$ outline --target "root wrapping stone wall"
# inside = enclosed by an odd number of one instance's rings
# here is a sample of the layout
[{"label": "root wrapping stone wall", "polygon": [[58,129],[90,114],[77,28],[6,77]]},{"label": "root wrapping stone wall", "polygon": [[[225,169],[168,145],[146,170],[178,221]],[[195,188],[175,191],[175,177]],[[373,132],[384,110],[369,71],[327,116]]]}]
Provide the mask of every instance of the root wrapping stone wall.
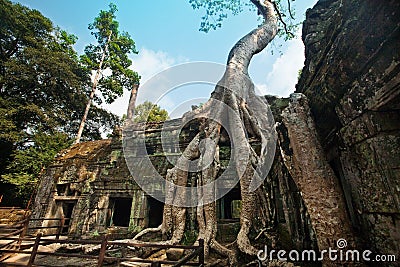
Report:
[{"label": "root wrapping stone wall", "polygon": [[400,78],[400,2],[395,0],[384,1],[372,0],[331,0],[319,1],[315,7],[307,12],[307,18],[303,27],[303,38],[306,48],[306,61],[296,91],[305,94],[309,101],[312,117],[315,121],[319,139],[324,149],[325,155],[332,167],[343,189],[347,211],[356,234],[362,240],[360,245],[377,253],[399,255],[400,245]]},{"label": "root wrapping stone wall", "polygon": [[[396,0],[320,0],[313,9],[309,10],[303,28],[303,38],[306,48],[306,61],[294,95],[290,100],[267,96],[275,117],[279,139],[277,153],[270,172],[264,184],[265,190],[273,201],[271,207],[263,207],[271,211],[273,239],[273,244],[282,249],[318,249],[335,246],[336,239],[345,238],[359,249],[368,249],[380,254],[392,254],[400,257],[400,40],[400,2]],[[63,152],[46,171],[41,180],[34,205],[33,218],[57,218],[63,215],[70,217],[68,232],[72,237],[95,236],[101,233],[125,234],[136,232],[150,224],[149,210],[152,203],[144,192],[137,186],[126,165],[119,136],[112,139],[78,144]],[[182,147],[174,148],[170,151],[163,151],[160,139],[161,124],[153,124],[146,133],[147,145],[154,166],[164,175],[170,166],[162,153],[175,153],[186,146],[197,127],[195,123],[182,131]],[[194,208],[188,214],[187,232],[191,234],[196,231]],[[118,221],[112,216],[129,206],[128,221]],[[219,229],[234,233],[237,226],[231,219],[226,226],[221,219]],[[228,161],[229,149],[222,147],[220,152],[221,162]],[[220,240],[233,241],[219,233]],[[171,123],[178,127],[180,119]],[[340,229],[346,236],[337,236]],[[51,221],[37,223],[52,225]],[[237,200],[235,195],[228,201]]]}]

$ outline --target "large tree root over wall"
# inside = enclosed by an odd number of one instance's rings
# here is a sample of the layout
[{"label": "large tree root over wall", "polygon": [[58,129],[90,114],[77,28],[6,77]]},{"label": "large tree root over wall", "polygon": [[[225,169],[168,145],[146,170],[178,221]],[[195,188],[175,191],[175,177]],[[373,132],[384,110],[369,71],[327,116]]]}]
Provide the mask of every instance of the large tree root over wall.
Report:
[{"label": "large tree root over wall", "polygon": [[[199,232],[197,239],[205,240],[205,252],[207,256],[211,250],[226,257],[230,266],[238,266],[238,252],[249,256],[251,260],[255,259],[259,251],[254,241],[263,234],[273,247],[274,241],[266,229],[275,225],[274,206],[273,200],[263,187],[263,179],[267,174],[271,162],[267,161],[275,151],[275,132],[273,119],[267,103],[264,98],[256,95],[253,83],[248,74],[248,66],[253,56],[263,50],[277,34],[277,21],[275,4],[267,0],[250,0],[264,17],[263,24],[239,40],[230,52],[224,75],[215,88],[210,99],[200,108],[185,114],[183,118],[183,126],[195,119],[200,122],[199,131],[184,150],[174,167],[167,172],[165,185],[165,203],[162,223],[159,227],[146,229],[133,238],[137,240],[151,232],[161,232],[163,236],[162,244],[176,244],[182,242],[185,232],[187,207],[193,207],[185,204],[188,199],[196,198],[196,218]],[[295,169],[294,176],[300,189],[305,196],[307,207],[311,209],[310,215],[312,224],[315,228],[320,249],[326,249],[326,245],[334,246],[338,237],[352,239],[350,224],[346,223],[343,200],[340,196],[340,187],[335,183],[322,178],[326,176],[315,177],[307,184],[302,184],[301,177],[308,175]],[[242,202],[240,218],[240,229],[235,242],[228,245],[221,244],[216,240],[217,230],[217,216],[216,197],[219,193],[218,183],[220,170],[219,148],[230,139],[232,169],[238,178]],[[293,162],[298,163],[298,169],[309,167],[308,173],[313,173],[318,165],[314,157],[307,158],[302,140],[306,137],[299,126],[289,120],[293,112],[294,119],[300,108],[293,106],[284,114],[291,138],[295,141],[293,145]],[[199,165],[194,186],[192,178],[189,182],[189,167],[194,161]],[[332,200],[329,205],[321,201],[314,201],[319,191],[324,191],[327,199]],[[321,150],[316,144],[314,154],[322,157]],[[325,214],[323,222],[327,225],[319,224],[320,214]],[[251,145],[254,140],[260,145],[256,147]],[[288,162],[288,158],[283,152],[282,157]],[[330,234],[329,230],[335,230],[335,235]],[[336,178],[331,174],[330,181]],[[192,186],[194,191],[186,190]],[[309,185],[316,182],[315,187]],[[325,261],[324,265],[331,265]]]},{"label": "large tree root over wall", "polygon": [[[253,0],[252,1],[264,18],[264,23],[237,42],[230,52],[225,73],[223,77],[215,89],[210,100],[199,109],[185,115],[183,124],[200,113],[204,119],[201,123],[199,132],[192,140],[184,151],[176,166],[168,171],[166,180],[176,185],[184,187],[188,184],[188,172],[178,166],[184,166],[188,160],[199,159],[200,164],[206,161],[207,167],[203,168],[197,181],[198,199],[206,204],[197,206],[197,219],[199,230],[198,239],[204,239],[206,245],[205,250],[207,256],[210,249],[228,258],[231,266],[237,265],[237,259],[236,250],[222,245],[216,239],[217,227],[215,189],[203,190],[206,185],[216,180],[219,169],[219,142],[223,132],[230,132],[231,147],[234,146],[233,158],[236,163],[235,170],[240,177],[240,184],[242,203],[242,207],[240,219],[240,230],[237,236],[236,248],[246,254],[255,256],[259,250],[250,243],[249,234],[256,218],[261,224],[256,231],[260,231],[267,226],[271,219],[268,210],[269,204],[262,186],[256,189],[252,188],[252,181],[261,179],[257,172],[257,164],[263,164],[263,157],[271,147],[270,142],[273,137],[272,116],[267,116],[269,109],[265,100],[255,94],[254,85],[251,81],[248,74],[248,68],[251,58],[256,54],[262,51],[275,36],[277,32],[277,21],[273,4],[269,1]],[[182,239],[184,234],[186,217],[186,208],[179,205],[187,198],[185,190],[166,185],[166,203],[163,214],[163,222],[158,228],[147,228],[134,237],[136,241],[147,233],[161,231],[169,240],[160,242],[166,244],[178,244]],[[256,138],[262,145],[258,152],[252,148],[249,142],[249,138]],[[228,122],[224,130],[215,119],[208,119],[210,114]],[[257,112],[266,116],[253,116],[254,107],[257,107]],[[252,102],[252,109],[247,105]]]}]

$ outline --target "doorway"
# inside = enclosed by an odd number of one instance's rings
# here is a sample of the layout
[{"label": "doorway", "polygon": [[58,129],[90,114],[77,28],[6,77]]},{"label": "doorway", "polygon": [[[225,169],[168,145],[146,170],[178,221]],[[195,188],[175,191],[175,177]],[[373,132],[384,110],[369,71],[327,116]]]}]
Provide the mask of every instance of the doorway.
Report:
[{"label": "doorway", "polygon": [[129,227],[131,209],[132,205],[132,198],[110,198],[110,203],[111,217],[108,225],[112,226]]},{"label": "doorway", "polygon": [[68,234],[69,230],[72,220],[72,216],[73,212],[76,202],[74,201],[63,201],[61,205],[62,205],[62,207],[63,215],[65,219],[64,223],[64,227],[61,232],[63,233],[61,234]]},{"label": "doorway", "polygon": [[148,196],[147,198],[148,210],[148,227],[152,228],[157,227],[162,224],[163,215],[164,203],[163,203],[152,197]]},{"label": "doorway", "polygon": [[227,193],[227,194],[217,201],[217,209],[218,219],[223,220],[238,220],[240,219],[241,207],[241,196],[240,189],[238,188],[233,188],[232,190]]}]

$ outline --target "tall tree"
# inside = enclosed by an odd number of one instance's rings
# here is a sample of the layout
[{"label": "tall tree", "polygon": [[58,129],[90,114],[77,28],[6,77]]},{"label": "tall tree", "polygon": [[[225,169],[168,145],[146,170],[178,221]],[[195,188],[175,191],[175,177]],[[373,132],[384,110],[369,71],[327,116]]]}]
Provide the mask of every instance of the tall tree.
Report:
[{"label": "tall tree", "polygon": [[[32,188],[27,184],[34,184],[35,180],[44,166],[48,164],[59,150],[69,145],[75,136],[80,119],[79,111],[83,109],[87,100],[86,88],[88,74],[87,70],[81,67],[78,56],[73,47],[77,37],[53,26],[52,22],[38,11],[30,9],[19,4],[14,4],[7,0],[0,0],[0,152],[0,182],[10,184],[22,195],[27,196],[26,189]],[[98,126],[103,126],[108,130],[113,128],[119,121],[116,116],[100,108],[95,108],[89,115],[87,129],[84,134],[85,139],[97,139],[102,137]],[[9,205],[19,203],[15,198]],[[0,194],[5,193],[1,185]],[[4,203],[11,198],[3,198]]]},{"label": "tall tree", "polygon": [[[81,138],[90,108],[96,95],[96,91],[99,90],[107,103],[112,103],[117,97],[122,96],[124,88],[131,90],[135,84],[139,82],[140,76],[129,68],[132,63],[128,56],[131,53],[137,53],[135,43],[127,32],[119,32],[119,23],[115,20],[117,8],[115,4],[110,4],[108,12],[101,10],[98,17],[96,17],[93,23],[89,24],[89,29],[95,37],[97,41],[96,45],[91,44],[86,47],[84,55],[80,57],[83,64],[88,70],[95,72],[92,84],[92,89],[80,124],[76,138],[75,143],[79,143]],[[97,102],[101,103],[100,98],[96,98]]]},{"label": "tall tree", "polygon": [[[239,0],[189,0],[194,8],[204,7],[207,11],[201,26],[201,30],[206,31],[219,27],[228,10],[235,14],[241,11],[244,6],[249,4],[254,6],[263,18],[263,23],[238,41],[233,47],[229,54],[225,73],[212,94],[210,100],[200,108],[185,114],[183,118],[183,124],[195,118],[195,113],[206,119],[200,121],[199,131],[182,153],[175,166],[167,172],[166,199],[163,216],[163,222],[159,227],[146,229],[139,233],[134,239],[139,238],[147,233],[160,231],[165,236],[170,238],[162,243],[172,244],[179,243],[183,238],[185,230],[187,208],[182,204],[189,195],[183,188],[188,186],[188,172],[181,166],[187,166],[189,161],[197,160],[206,164],[198,174],[196,183],[198,198],[207,204],[197,206],[197,221],[199,229],[198,239],[203,239],[206,245],[205,250],[207,256],[210,248],[218,253],[227,257],[231,266],[238,266],[238,251],[248,256],[256,257],[258,251],[250,237],[252,233],[263,233],[274,224],[272,211],[267,208],[273,206],[272,200],[268,195],[263,186],[254,189],[253,182],[262,180],[267,174],[262,172],[258,167],[269,163],[265,161],[267,153],[274,148],[270,141],[274,132],[272,116],[268,116],[268,104],[264,98],[255,94],[254,85],[249,76],[248,69],[252,57],[263,50],[277,36],[280,24],[289,39],[293,36],[289,32],[290,24],[284,21],[284,10],[280,8],[280,2],[271,0],[250,0],[250,2]],[[203,190],[204,186],[215,181],[218,177],[220,163],[219,158],[219,142],[225,139],[228,132],[231,143],[234,165],[234,170],[240,177],[239,183],[242,201],[242,207],[240,217],[240,230],[235,241],[230,247],[220,244],[216,239],[217,227],[216,202],[206,200],[213,200],[217,189],[214,187],[208,190]],[[260,148],[255,150],[250,143],[249,139],[256,140],[260,143]],[[226,121],[224,127],[217,121]],[[257,116],[253,113],[255,108],[258,112]],[[206,138],[208,145],[203,145]],[[344,233],[349,229],[343,229]]]},{"label": "tall tree", "polygon": [[[278,20],[276,14],[276,4],[267,0],[250,0],[262,16],[264,21],[258,28],[252,31],[237,42],[231,50],[228,57],[226,70],[221,80],[216,87],[209,101],[191,113],[186,113],[183,119],[183,123],[190,121],[194,114],[202,114],[200,117],[228,119],[227,129],[223,130],[222,126],[214,119],[206,119],[200,122],[199,132],[191,141],[174,167],[168,171],[166,180],[174,184],[186,186],[188,182],[188,172],[181,170],[179,166],[185,166],[185,161],[198,159],[202,162],[213,162],[200,172],[197,182],[198,188],[214,181],[219,171],[219,143],[221,136],[224,132],[229,132],[236,151],[233,156],[235,162],[248,162],[248,164],[235,164],[236,172],[242,174],[240,181],[240,187],[242,198],[242,208],[240,218],[241,227],[236,242],[238,249],[248,255],[256,255],[258,251],[250,242],[249,233],[255,227],[260,229],[268,227],[270,216],[265,210],[257,210],[255,203],[268,207],[262,186],[255,191],[250,190],[251,182],[255,174],[255,166],[262,164],[265,153],[269,152],[268,141],[270,137],[270,129],[265,129],[271,122],[271,117],[255,117],[247,104],[249,100],[258,105],[259,110],[268,110],[267,103],[254,93],[254,86],[248,74],[248,67],[253,56],[263,50],[274,38],[278,32]],[[163,222],[158,228],[146,229],[134,238],[138,238],[149,232],[160,231],[171,238],[163,243],[173,244],[179,243],[182,239],[185,230],[186,208],[179,206],[179,202],[187,197],[179,190],[166,190],[166,199],[172,199],[174,204],[168,204],[164,205]],[[225,247],[216,240],[217,225],[216,204],[213,200],[213,202],[197,207],[197,220],[199,228],[198,239],[203,239],[206,245],[205,250],[207,256],[210,248],[230,259],[230,265],[237,265],[237,256],[235,250]],[[222,1],[190,0],[194,8],[205,7],[208,14],[202,18],[201,30],[206,31],[220,26],[220,22],[226,17],[226,9],[239,13],[244,4],[244,1]],[[261,144],[261,151],[257,153],[251,146],[247,137],[256,138]],[[211,190],[213,192],[198,192],[199,198],[211,200],[216,192]],[[207,146],[201,145],[201,141],[205,139],[212,140]],[[235,114],[227,113],[226,106],[233,110]],[[219,16],[217,20],[211,19],[211,16]],[[254,224],[257,217],[260,225]],[[214,103],[225,103],[223,105]]]}]

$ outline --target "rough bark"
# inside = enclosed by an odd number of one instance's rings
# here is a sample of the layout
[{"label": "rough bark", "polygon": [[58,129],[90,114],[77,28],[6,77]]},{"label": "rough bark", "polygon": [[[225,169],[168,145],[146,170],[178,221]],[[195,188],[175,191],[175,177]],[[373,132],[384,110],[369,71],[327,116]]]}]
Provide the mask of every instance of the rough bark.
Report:
[{"label": "rough bark", "polygon": [[136,103],[137,96],[139,85],[139,83],[135,83],[132,88],[129,103],[127,113],[126,121],[130,121],[133,119]]},{"label": "rough bark", "polygon": [[[315,125],[310,112],[308,102],[306,98],[303,94],[291,94],[291,102],[282,114],[284,124],[288,131],[292,152],[291,156],[287,155],[283,149],[281,151],[285,163],[294,180],[302,193],[302,197],[306,205],[311,219],[311,223],[315,231],[319,249],[324,250],[337,247],[337,241],[344,238],[348,243],[348,247],[356,247],[355,240],[349,218],[346,211],[346,205],[341,187],[338,180],[323,153],[323,149],[318,139]],[[337,266],[338,263],[325,258],[323,262],[323,266]]]},{"label": "rough bark", "polygon": [[[254,228],[254,217],[261,217],[261,221],[265,224],[269,221],[267,212],[260,212],[253,203],[264,203],[267,208],[266,198],[262,198],[262,187],[252,190],[252,184],[257,164],[263,161],[261,156],[269,149],[267,142],[271,137],[271,129],[265,129],[265,125],[270,125],[270,118],[256,118],[248,106],[248,102],[255,103],[261,112],[268,110],[267,103],[262,98],[255,95],[254,86],[248,74],[248,66],[253,56],[262,51],[275,36],[277,32],[277,21],[273,4],[268,1],[250,0],[264,17],[264,23],[238,41],[230,51],[224,75],[212,94],[211,99],[199,109],[185,115],[183,122],[188,121],[196,114],[202,113],[205,118],[212,112],[214,117],[225,117],[228,122],[231,144],[235,148],[233,157],[235,162],[248,162],[248,164],[235,164],[236,172],[241,175],[240,184],[242,203],[240,222],[241,228],[236,240],[237,247],[241,252],[253,256],[259,251],[251,243],[249,236],[250,231]],[[216,189],[206,192],[202,191],[201,186],[216,180],[219,167],[219,157],[218,144],[221,134],[221,125],[212,119],[206,119],[201,123],[200,132],[190,143],[183,153],[183,157],[190,160],[200,158],[200,162],[212,162],[207,168],[203,169],[197,182],[199,199],[203,199],[204,203],[210,203],[197,206],[197,219],[199,227],[198,239],[205,239],[205,252],[207,256],[210,249],[228,258],[231,266],[237,266],[236,250],[228,248],[218,243],[215,237],[217,231],[216,202],[206,200],[214,198]],[[185,227],[185,216],[186,208],[175,207],[187,196],[167,186],[166,191],[166,198],[172,200],[173,205],[165,205],[162,224],[157,228],[144,230],[133,239],[137,239],[147,232],[160,231],[170,239],[161,243],[173,244],[178,243],[182,240]],[[187,186],[187,173],[175,167],[168,171],[166,179],[177,185]],[[257,154],[250,145],[248,137],[258,138],[261,144],[261,151]],[[213,141],[206,145],[201,141],[206,139]],[[225,107],[229,107],[233,112],[227,112]],[[223,105],[215,105],[216,100]]]},{"label": "rough bark", "polygon": [[90,108],[97,89],[98,81],[99,83],[102,68],[108,49],[109,42],[111,38],[112,32],[113,31],[111,31],[104,46],[104,47],[100,61],[99,66],[96,72],[93,83],[92,88],[87,104],[85,108],[84,114],[81,120],[80,126],[79,126],[76,138],[74,143],[77,144],[79,143],[84,129],[84,125],[85,125]]}]

